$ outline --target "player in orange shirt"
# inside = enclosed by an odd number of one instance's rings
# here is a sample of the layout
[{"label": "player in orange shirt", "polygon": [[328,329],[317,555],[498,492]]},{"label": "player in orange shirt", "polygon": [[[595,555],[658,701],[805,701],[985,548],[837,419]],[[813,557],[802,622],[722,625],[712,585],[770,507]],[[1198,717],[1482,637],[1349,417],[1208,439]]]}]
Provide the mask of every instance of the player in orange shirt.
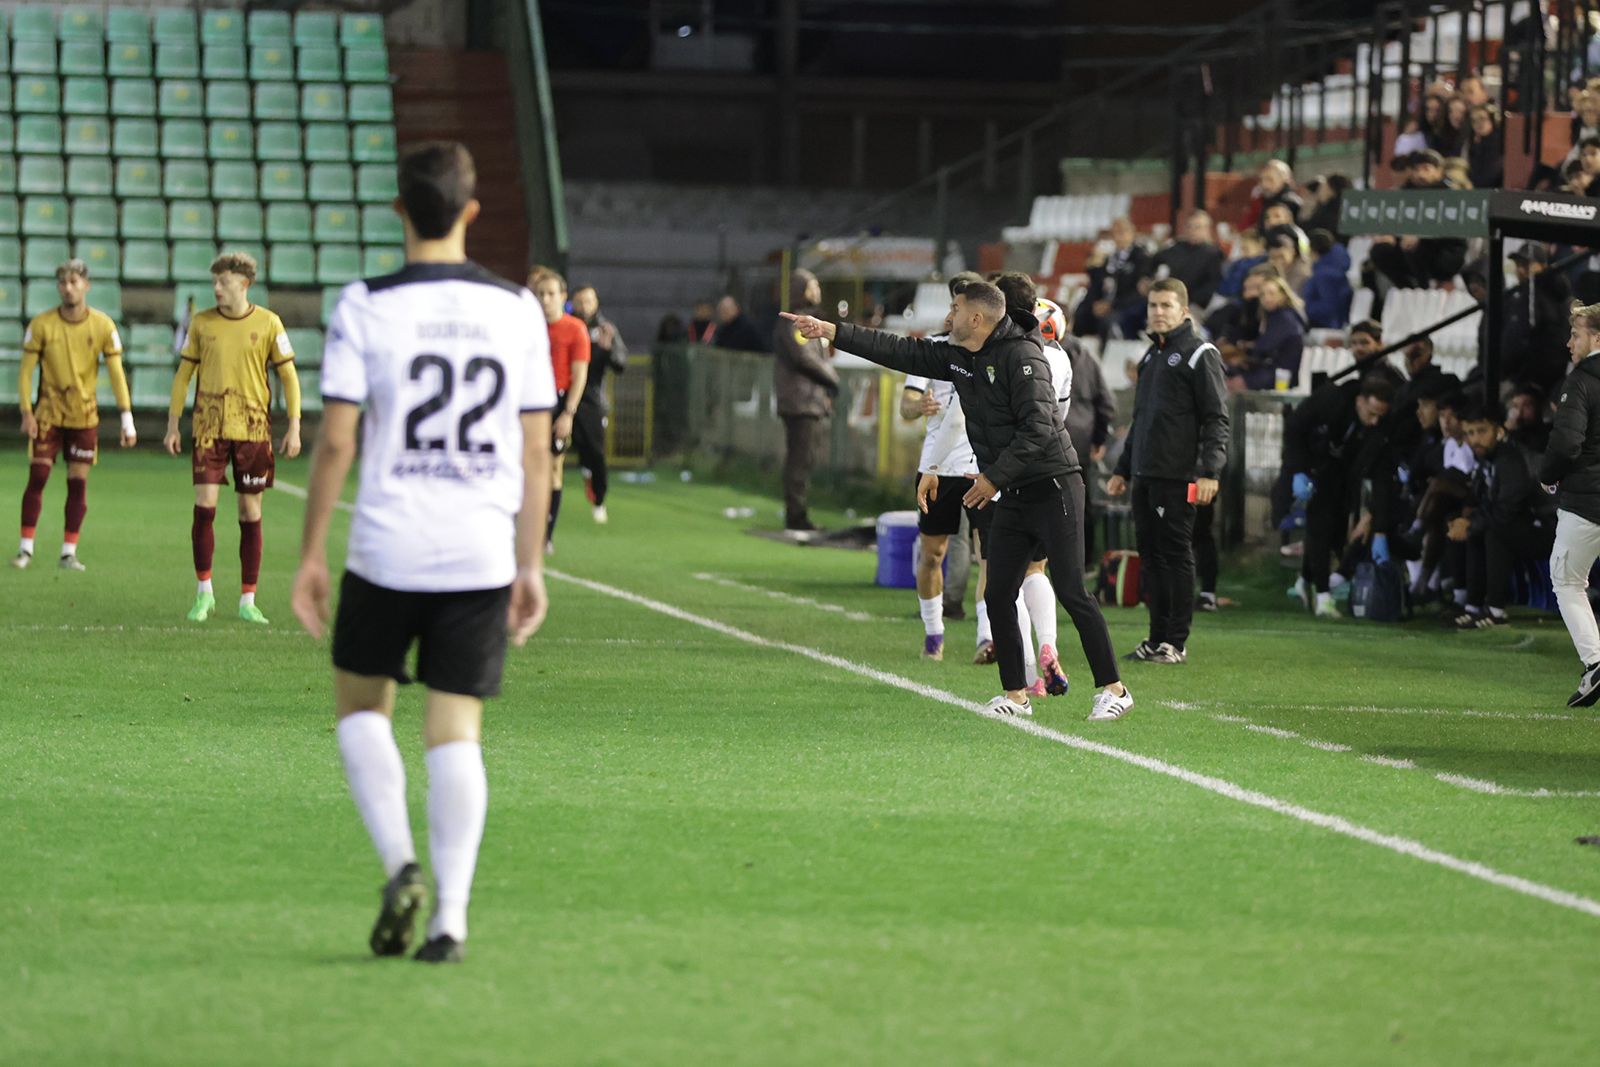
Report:
[{"label": "player in orange shirt", "polygon": [[566,312],[567,283],[561,275],[546,268],[538,268],[530,279],[530,286],[542,307],[548,324],[552,364],[558,398],[553,425],[552,455],[553,459],[552,492],[547,525],[547,552],[553,551],[553,531],[560,508],[565,454],[570,443],[575,415],[587,382],[591,355],[588,328],[581,319]]},{"label": "player in orange shirt", "polygon": [[241,595],[238,615],[247,621],[265,625],[268,621],[254,602],[262,557],[262,492],[274,483],[268,368],[275,370],[283,387],[289,425],[278,449],[288,459],[300,454],[300,390],[289,339],[278,315],[248,302],[248,289],[256,277],[256,263],[248,254],[230,253],[219,256],[210,267],[217,307],[196,313],[190,325],[173,388],[164,445],[172,456],[180,453],[179,419],[185,406],[190,378],[199,374],[192,423],[195,503],[191,534],[198,589],[187,619],[203,623],[216,607],[211,579],[214,550],[214,520],[221,487],[227,483],[227,468],[232,465],[240,526]]},{"label": "player in orange shirt", "polygon": [[[104,359],[121,416],[121,444],[125,449],[136,443],[128,386],[121,363],[122,347],[117,329],[110,317],[88,305],[89,278],[86,263],[75,259],[62,264],[55,273],[61,305],[34,318],[26,330],[20,377],[21,430],[31,443],[29,477],[22,504],[20,548],[11,565],[21,570],[33,560],[35,530],[42,509],[43,493],[57,455],[65,449],[68,472],[64,542],[58,566],[65,570],[85,571],[75,552],[86,510],[86,480],[98,454],[98,407],[96,389],[100,360]],[[34,368],[42,369],[37,407],[32,403]]]}]

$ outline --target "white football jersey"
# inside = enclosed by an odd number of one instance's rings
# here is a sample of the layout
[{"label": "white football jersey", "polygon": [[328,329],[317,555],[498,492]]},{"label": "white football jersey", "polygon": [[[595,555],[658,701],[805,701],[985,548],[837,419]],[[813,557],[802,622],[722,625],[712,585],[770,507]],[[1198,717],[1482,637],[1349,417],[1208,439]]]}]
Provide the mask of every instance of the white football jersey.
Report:
[{"label": "white football jersey", "polygon": [[553,409],[556,400],[546,320],[532,293],[471,263],[409,265],[393,275],[351,283],[342,293],[326,334],[321,375],[323,402],[364,406],[360,482],[349,543],[347,569],[378,586],[403,591],[444,592],[499,588],[515,579],[515,518],[523,502],[521,413]]},{"label": "white football jersey", "polygon": [[1049,364],[1058,405],[1058,425],[1064,425],[1069,410],[1073,378],[1073,372],[1069,356],[1061,346],[1053,341],[1046,341],[1042,352]]},{"label": "white football jersey", "polygon": [[932,395],[941,409],[927,418],[926,433],[918,468],[919,473],[934,472],[944,476],[962,476],[975,477],[978,472],[976,460],[965,431],[965,424],[959,397],[952,382],[908,375],[904,387]]}]

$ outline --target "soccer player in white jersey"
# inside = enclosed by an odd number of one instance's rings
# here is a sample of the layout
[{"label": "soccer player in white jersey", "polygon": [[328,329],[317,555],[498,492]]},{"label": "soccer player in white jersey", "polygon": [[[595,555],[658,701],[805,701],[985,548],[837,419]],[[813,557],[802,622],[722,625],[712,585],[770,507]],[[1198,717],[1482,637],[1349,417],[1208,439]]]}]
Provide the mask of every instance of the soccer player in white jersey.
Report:
[{"label": "soccer player in white jersey", "polygon": [[550,487],[550,413],[556,402],[545,318],[533,294],[466,261],[465,230],[479,214],[472,158],[460,144],[429,141],[404,152],[397,175],[408,262],[397,274],[353,283],[343,291],[326,336],[322,374],[324,413],[312,466],[301,558],[292,598],[295,614],[315,637],[326,629],[331,591],[325,546],[330,519],[356,452],[357,425],[361,426],[361,476],[332,641],[338,742],[352,795],[386,871],[381,910],[368,943],[378,956],[402,955],[410,944],[415,916],[428,899],[408,819],[404,768],[391,723],[397,684],[407,683],[409,649],[417,644],[416,676],[425,686],[429,840],[437,897],[426,940],[414,959],[438,963],[463,959],[469,897],[486,815],[487,785],[480,743],[483,700],[499,693],[508,637],[519,647],[537,630],[547,612],[541,553]]}]

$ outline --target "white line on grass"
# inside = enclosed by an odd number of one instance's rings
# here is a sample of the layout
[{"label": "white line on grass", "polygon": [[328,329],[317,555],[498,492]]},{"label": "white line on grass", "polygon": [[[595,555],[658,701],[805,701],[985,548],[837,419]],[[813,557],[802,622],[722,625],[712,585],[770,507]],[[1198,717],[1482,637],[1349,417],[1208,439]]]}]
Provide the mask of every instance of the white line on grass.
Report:
[{"label": "white line on grass", "polygon": [[1399,758],[1394,758],[1373,754],[1364,754],[1359,757],[1363,762],[1396,769],[1407,770],[1416,769],[1416,764],[1410,760]]},{"label": "white line on grass", "polygon": [[1434,849],[1415,840],[1375,830],[1339,816],[1327,814],[1167,762],[1079,736],[1056,731],[1028,719],[1000,715],[946,691],[806,646],[771,639],[633,592],[551,569],[549,577],[698,626],[758,647],[784,651],[993,720],[1042,739],[1106,757],[1190,784],[1221,796],[1263,809],[1540,900],[1600,919],[1600,901],[1505,872]]},{"label": "white line on grass", "polygon": [[[1600,723],[1600,716],[1533,712],[1523,713],[1484,711],[1467,709],[1423,708],[1393,708],[1374,705],[1342,705],[1291,703],[1262,703],[1248,705],[1250,710],[1320,712],[1409,716],[1452,717],[1515,721],[1579,721]],[[1161,701],[1160,705],[1179,711],[1204,711],[1211,708],[1238,708],[1238,703],[1218,700],[1196,701]]]},{"label": "white line on grass", "polygon": [[723,587],[759,595],[796,605],[841,615],[850,621],[861,622],[874,621],[874,616],[868,613],[848,609],[840,605],[819,601],[811,598],[741,582],[714,574],[701,572],[693,576],[696,580],[712,583]]}]

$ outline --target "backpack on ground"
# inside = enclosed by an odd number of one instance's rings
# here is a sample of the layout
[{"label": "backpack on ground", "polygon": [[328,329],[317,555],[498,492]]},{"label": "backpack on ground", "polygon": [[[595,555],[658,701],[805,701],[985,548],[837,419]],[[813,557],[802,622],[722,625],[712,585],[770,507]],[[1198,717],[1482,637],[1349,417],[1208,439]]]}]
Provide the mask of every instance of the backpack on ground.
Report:
[{"label": "backpack on ground", "polygon": [[1367,561],[1358,565],[1352,585],[1349,606],[1352,617],[1377,622],[1395,622],[1410,618],[1412,613],[1406,576],[1402,565],[1392,561],[1381,563]]},{"label": "backpack on ground", "polygon": [[1105,553],[1100,566],[1097,587],[1097,596],[1102,603],[1113,606],[1133,607],[1140,605],[1140,563],[1139,552],[1132,550],[1112,550]]}]

